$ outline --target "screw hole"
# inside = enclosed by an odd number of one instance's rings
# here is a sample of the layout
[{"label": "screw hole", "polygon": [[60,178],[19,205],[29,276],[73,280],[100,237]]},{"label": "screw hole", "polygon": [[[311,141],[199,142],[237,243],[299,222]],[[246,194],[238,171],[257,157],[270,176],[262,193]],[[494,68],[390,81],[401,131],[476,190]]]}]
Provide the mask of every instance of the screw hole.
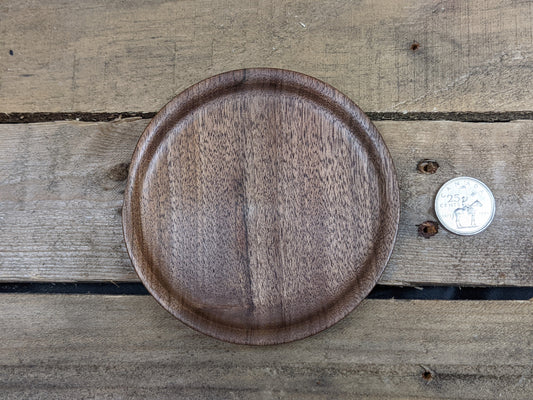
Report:
[{"label": "screw hole", "polygon": [[434,221],[426,221],[421,224],[417,225],[418,229],[418,235],[427,239],[437,234],[438,232],[438,223]]},{"label": "screw hole", "polygon": [[426,159],[422,159],[424,160],[419,161],[417,165],[417,168],[418,172],[425,174],[435,174],[439,167],[439,164],[434,160]]},{"label": "screw hole", "polygon": [[410,47],[410,48],[413,52],[418,50],[420,46],[421,45],[417,42],[413,42],[411,46]]},{"label": "screw hole", "polygon": [[430,381],[433,379],[433,376],[431,372],[426,370],[427,371],[424,371],[422,375],[423,379],[429,382]]}]

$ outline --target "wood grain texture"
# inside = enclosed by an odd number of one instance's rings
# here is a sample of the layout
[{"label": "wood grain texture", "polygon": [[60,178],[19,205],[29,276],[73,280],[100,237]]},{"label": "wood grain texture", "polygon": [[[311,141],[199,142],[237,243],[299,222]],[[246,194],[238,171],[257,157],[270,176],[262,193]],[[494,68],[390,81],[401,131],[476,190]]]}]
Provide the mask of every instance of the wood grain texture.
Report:
[{"label": "wood grain texture", "polygon": [[[530,228],[533,205],[533,171],[530,165],[533,159],[533,145],[530,140],[533,121],[520,121],[494,124],[436,121],[432,122],[375,122],[392,154],[399,177],[402,208],[398,238],[393,254],[380,282],[386,284],[518,285],[533,286],[533,235]],[[125,183],[117,179],[124,178],[123,163],[129,162],[136,142],[149,121],[143,120],[123,120],[110,123],[89,123],[69,122],[13,125],[0,124],[0,277],[1,281],[85,281],[106,280],[129,281],[137,279],[123,245],[120,214]],[[437,235],[427,240],[418,236],[417,225],[427,220],[436,220],[432,208],[433,198],[442,182],[459,175],[468,175],[479,178],[490,187],[496,198],[496,216],[491,226],[484,232],[473,237],[458,237],[440,229]],[[417,163],[424,158],[436,159],[440,166],[434,175],[425,175],[417,172]]]},{"label": "wood grain texture", "polygon": [[352,101],[332,87],[311,77],[287,70],[261,68],[233,71],[206,79],[180,94],[154,117],[139,140],[132,158],[123,207],[123,223],[126,246],[139,277],[154,297],[170,312],[191,327],[223,340],[245,344],[274,344],[300,339],[329,327],[350,312],[373,288],[390,257],[398,228],[400,205],[398,184],[392,160],[382,138],[368,118]]},{"label": "wood grain texture", "polygon": [[3,398],[57,399],[64,398],[178,398],[213,399],[223,398],[296,399],[367,398],[382,399],[393,398],[530,399],[533,388],[533,301],[416,301],[366,300],[344,320],[324,332],[303,340],[279,346],[253,347],[228,344],[209,338],[186,327],[167,313],[149,296],[4,295],[0,295],[0,383]]},{"label": "wood grain texture", "polygon": [[374,0],[309,2],[301,0],[288,2],[280,0],[241,2],[138,0],[128,2],[128,8],[120,1],[95,0],[91,2],[6,0],[0,3],[0,112],[75,111],[109,112],[134,111],[156,111],[183,89],[204,78],[227,70],[263,66],[293,69],[322,79],[343,91],[366,111],[485,111],[530,110],[533,103],[533,82],[530,78],[533,52],[532,4],[526,1],[500,0],[442,2]]},{"label": "wood grain texture", "polygon": [[[402,209],[397,243],[390,261],[380,282],[413,284],[504,285],[533,286],[533,235],[530,226],[533,216],[533,142],[531,138],[533,122],[525,121],[497,124],[483,123],[478,124],[453,122],[412,122],[404,123],[388,122],[376,123],[391,151],[399,176]],[[469,237],[463,237],[450,233],[441,227],[436,235],[428,239],[419,236],[417,226],[425,221],[437,221],[434,209],[434,200],[440,186],[450,179],[458,176],[471,176],[481,180],[489,187],[495,196],[496,208],[494,220],[485,232]],[[439,167],[434,174],[422,174],[417,171],[417,163],[425,158],[438,161]]]},{"label": "wood grain texture", "polygon": [[132,152],[146,122],[131,120],[127,122],[105,123],[91,123],[63,122],[40,124],[0,125],[0,225],[0,276],[3,281],[22,280],[42,281],[111,280],[136,280],[137,276],[133,270],[123,242],[121,214],[125,181]]}]

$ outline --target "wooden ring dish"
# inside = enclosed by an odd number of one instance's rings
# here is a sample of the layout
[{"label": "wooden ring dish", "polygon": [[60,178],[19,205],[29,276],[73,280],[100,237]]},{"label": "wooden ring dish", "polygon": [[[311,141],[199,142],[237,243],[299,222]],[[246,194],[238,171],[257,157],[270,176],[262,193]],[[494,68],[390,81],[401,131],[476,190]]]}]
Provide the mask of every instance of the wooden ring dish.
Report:
[{"label": "wooden ring dish", "polygon": [[126,245],[136,271],[144,285],[163,307],[190,327],[222,340],[246,344],[276,344],[303,338],[331,326],[352,311],[373,288],[385,267],[394,245],[400,212],[399,191],[393,162],[381,136],[365,114],[347,97],[324,82],[293,71],[260,68],[227,72],[197,83],[174,98],[152,120],[140,138],[132,159],[123,208],[123,226]]}]

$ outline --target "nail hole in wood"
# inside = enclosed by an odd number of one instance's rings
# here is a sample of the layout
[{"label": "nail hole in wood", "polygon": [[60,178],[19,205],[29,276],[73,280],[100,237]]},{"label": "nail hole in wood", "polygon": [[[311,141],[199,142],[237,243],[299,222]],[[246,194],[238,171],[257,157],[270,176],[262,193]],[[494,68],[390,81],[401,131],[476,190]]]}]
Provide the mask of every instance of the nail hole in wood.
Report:
[{"label": "nail hole in wood", "polygon": [[439,167],[439,165],[435,160],[425,159],[423,160],[422,160],[417,164],[417,168],[418,172],[425,174],[434,174],[437,170]]},{"label": "nail hole in wood", "polygon": [[428,382],[432,380],[433,378],[433,376],[431,372],[427,370],[425,371],[424,371],[422,375],[423,379],[427,381]]},{"label": "nail hole in wood", "polygon": [[418,42],[413,42],[410,47],[411,50],[413,51],[417,51],[419,49],[420,45]]},{"label": "nail hole in wood", "polygon": [[418,235],[420,236],[428,239],[438,233],[438,223],[434,221],[426,221],[421,224],[417,225],[418,229]]}]

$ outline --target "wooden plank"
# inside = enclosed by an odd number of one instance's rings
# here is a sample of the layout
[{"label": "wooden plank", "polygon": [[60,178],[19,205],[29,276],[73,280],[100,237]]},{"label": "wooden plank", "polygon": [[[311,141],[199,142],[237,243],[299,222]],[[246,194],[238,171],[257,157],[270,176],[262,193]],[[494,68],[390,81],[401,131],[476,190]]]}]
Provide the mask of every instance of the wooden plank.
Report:
[{"label": "wooden plank", "polygon": [[114,280],[137,280],[122,240],[121,210],[128,164],[136,143],[146,124],[146,120],[111,123],[88,123],[70,122],[12,125],[0,125],[0,224],[0,279],[4,281],[29,280],[37,281]]},{"label": "wooden plank", "polygon": [[[513,285],[524,286],[533,286],[533,238],[530,227],[533,216],[533,169],[530,165],[533,161],[532,121],[521,121],[497,124],[448,122],[376,122],[392,154],[399,176],[401,195],[401,213],[398,237],[392,257],[381,279],[381,283],[398,284]],[[480,179],[492,190],[496,201],[496,212],[492,224],[482,233],[472,236],[459,236],[448,232],[441,227],[437,235],[428,239],[418,236],[417,226],[425,221],[437,221],[433,206],[437,191],[446,181],[457,176],[471,176]],[[436,173],[431,175],[418,173],[416,164],[423,159],[435,159],[440,166]]]},{"label": "wooden plank", "polygon": [[0,112],[75,111],[105,112],[122,111],[156,111],[182,89],[213,74],[232,69],[257,66],[271,66],[297,70],[320,78],[336,86],[368,111],[489,111],[530,110],[533,103],[533,82],[530,78],[533,49],[532,6],[530,2],[507,0],[444,2],[366,0],[358,2],[329,0],[311,3],[301,0],[289,2],[278,0],[242,2],[234,0],[221,2],[188,0],[179,2],[136,0],[124,7],[122,3],[99,0],[88,2],[5,0],[0,5]]},{"label": "wooden plank", "polygon": [[[401,189],[401,216],[399,232],[394,252],[380,283],[398,285],[442,284],[463,285],[506,285],[533,286],[533,238],[529,224],[533,216],[533,169],[529,166],[533,159],[533,143],[529,139],[533,121],[520,121],[505,123],[467,123],[439,121],[427,122],[380,122],[376,124],[388,145],[396,165]],[[0,125],[0,281],[132,281],[137,279],[129,260],[123,242],[120,216],[127,165],[137,140],[148,121],[138,119],[101,123],[59,122],[55,123]],[[461,237],[442,230],[429,240],[418,236],[417,225],[427,220],[435,220],[433,198],[441,184],[453,177],[462,175],[474,176],[482,180],[493,190],[497,206],[495,219],[487,230],[477,236]],[[436,159],[441,166],[433,176],[416,172],[417,161],[425,158]]]},{"label": "wooden plank", "polygon": [[340,323],[317,335],[300,341],[278,346],[256,347],[232,345],[204,336],[183,325],[168,314],[149,296],[39,295],[0,295],[0,354],[0,386],[6,398],[70,398],[74,397],[119,398],[256,398],[448,398],[481,399],[499,398],[530,399],[533,388],[533,301],[415,301],[367,300]]}]

